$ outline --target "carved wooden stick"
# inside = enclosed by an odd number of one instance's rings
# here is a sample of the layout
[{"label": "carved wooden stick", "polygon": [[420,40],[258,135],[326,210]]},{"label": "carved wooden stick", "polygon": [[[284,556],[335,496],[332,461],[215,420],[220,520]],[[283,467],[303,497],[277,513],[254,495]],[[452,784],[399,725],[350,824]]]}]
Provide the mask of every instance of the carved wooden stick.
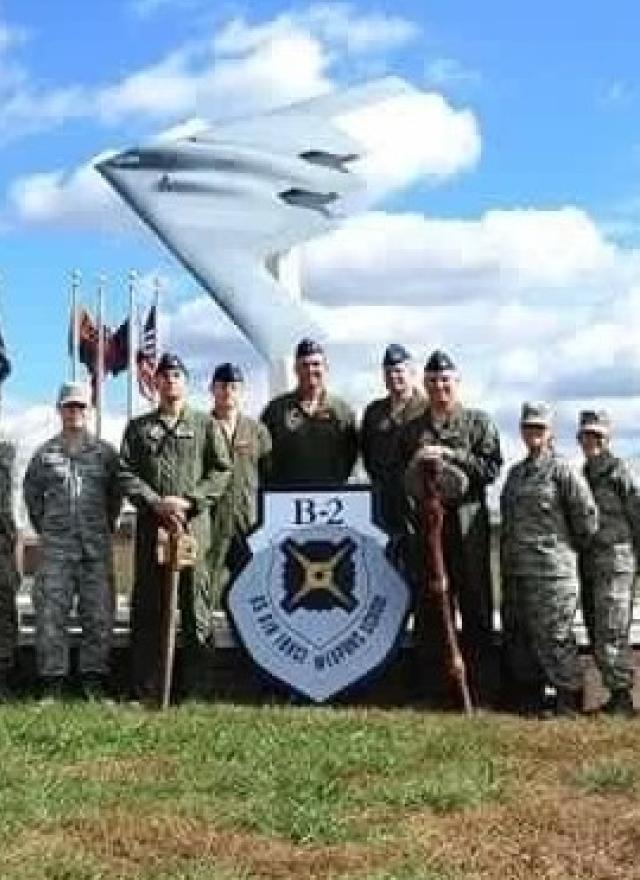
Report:
[{"label": "carved wooden stick", "polygon": [[444,510],[441,487],[442,475],[442,462],[436,457],[426,459],[423,464],[424,487],[423,518],[425,553],[426,590],[428,599],[433,602],[442,626],[445,655],[445,663],[448,681],[453,691],[459,695],[465,713],[469,714],[474,710],[468,685],[465,663],[458,641],[451,604],[443,551],[443,532]]}]

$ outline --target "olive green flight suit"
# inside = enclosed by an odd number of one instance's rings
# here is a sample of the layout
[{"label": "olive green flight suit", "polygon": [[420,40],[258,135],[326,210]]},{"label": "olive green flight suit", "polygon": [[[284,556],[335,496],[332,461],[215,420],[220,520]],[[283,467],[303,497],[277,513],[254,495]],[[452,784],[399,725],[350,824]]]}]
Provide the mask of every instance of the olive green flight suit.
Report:
[{"label": "olive green flight suit", "polygon": [[395,407],[390,396],[372,401],[365,409],[360,431],[360,440],[364,466],[372,484],[375,522],[392,538],[399,536],[404,528],[405,496],[403,486],[403,470],[399,467],[398,444],[402,429],[406,424],[424,413],[428,402],[416,388],[410,397]]},{"label": "olive green flight suit", "polygon": [[221,598],[227,585],[248,558],[249,552],[246,537],[256,522],[259,479],[271,448],[271,438],[265,425],[243,415],[239,415],[232,438],[228,436],[221,421],[213,413],[212,417],[224,437],[232,464],[231,476],[224,492],[212,510],[211,537],[208,559],[211,581],[211,590],[215,607],[219,607]]},{"label": "olive green flight suit", "polygon": [[223,493],[229,480],[231,464],[226,441],[208,414],[196,411],[186,405],[175,424],[158,410],[131,420],[126,427],[121,450],[124,472],[123,489],[137,508],[135,576],[131,607],[131,635],[132,681],[134,693],[142,699],[155,698],[159,692],[162,607],[160,586],[164,573],[157,563],[157,533],[159,524],[151,506],[165,496],[179,496],[192,502],[188,517],[189,529],[198,542],[198,557],[195,566],[181,572],[179,598],[188,687],[192,689],[197,685],[199,659],[203,658],[199,647],[208,644],[212,635],[212,613],[214,605],[206,559],[210,541],[211,507]]},{"label": "olive green flight suit", "polygon": [[354,412],[343,400],[328,394],[313,414],[307,413],[300,403],[298,395],[295,391],[276,398],[267,405],[261,417],[262,422],[268,427],[272,440],[272,451],[269,462],[268,487],[280,488],[308,486],[317,487],[343,485],[349,478],[358,454],[358,440]]}]

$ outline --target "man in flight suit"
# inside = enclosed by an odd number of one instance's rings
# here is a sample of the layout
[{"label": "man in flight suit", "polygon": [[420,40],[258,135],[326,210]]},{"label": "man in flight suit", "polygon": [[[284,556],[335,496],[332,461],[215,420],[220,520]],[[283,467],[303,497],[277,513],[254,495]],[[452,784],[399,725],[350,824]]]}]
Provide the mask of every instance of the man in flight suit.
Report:
[{"label": "man in flight suit", "polygon": [[212,530],[208,561],[211,574],[212,594],[217,607],[227,585],[249,556],[246,536],[255,524],[259,477],[271,448],[271,438],[265,425],[250,418],[242,412],[244,377],[239,365],[224,362],[214,369],[211,385],[213,400],[212,418],[218,426],[227,446],[232,465],[231,476],[226,488],[212,511]]},{"label": "man in flight suit", "polygon": [[404,497],[402,468],[398,468],[398,443],[403,427],[409,422],[424,412],[427,398],[415,384],[412,357],[403,345],[391,344],[385,350],[382,363],[384,381],[388,394],[369,403],[364,412],[361,429],[361,446],[364,466],[372,482],[375,520],[394,542],[402,532],[404,520]]},{"label": "man in flight suit", "polygon": [[188,528],[197,541],[198,557],[194,568],[184,568],[180,575],[179,598],[185,666],[185,682],[188,692],[198,692],[199,668],[206,657],[205,647],[212,641],[214,605],[206,559],[210,538],[211,507],[224,491],[229,479],[231,465],[227,445],[219,429],[208,414],[193,410],[187,403],[187,370],[177,354],[166,353],[159,360],[156,371],[159,406],[152,412],[133,419],[127,424],[120,452],[126,473],[126,492],[137,508],[135,574],[131,611],[132,682],[134,695],[145,702],[156,700],[160,691],[162,598],[160,586],[165,575],[157,562],[158,527],[176,530]]},{"label": "man in flight suit", "polygon": [[346,483],[357,459],[358,443],[354,412],[342,399],[328,393],[326,386],[327,362],[324,350],[318,342],[305,338],[297,346],[295,356],[296,389],[273,399],[264,410],[260,420],[268,427],[272,440],[272,453],[270,457],[268,487],[331,487]]}]

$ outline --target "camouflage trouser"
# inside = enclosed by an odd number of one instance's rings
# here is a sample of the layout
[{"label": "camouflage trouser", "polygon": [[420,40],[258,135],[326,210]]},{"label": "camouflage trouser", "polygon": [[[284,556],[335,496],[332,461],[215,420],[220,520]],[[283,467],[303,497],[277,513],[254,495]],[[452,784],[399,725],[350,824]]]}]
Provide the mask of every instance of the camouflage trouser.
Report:
[{"label": "camouflage trouser", "polygon": [[540,578],[520,577],[509,578],[510,590],[510,613],[513,617],[513,626],[520,634],[522,644],[526,644],[531,654],[532,665],[539,667],[546,681],[560,689],[578,691],[582,685],[582,677],[574,632],[574,625],[578,599],[578,584],[576,578]]},{"label": "camouflage trouser", "polygon": [[95,558],[70,556],[61,551],[52,551],[45,548],[41,565],[34,582],[33,599],[36,618],[35,648],[38,674],[43,677],[64,676],[69,673],[69,654],[66,627],[74,596],[78,595],[78,616],[82,630],[78,666],[80,674],[96,674],[103,675],[108,674],[113,622],[113,599],[110,580],[111,564],[107,555]]},{"label": "camouflage trouser", "polygon": [[634,573],[630,572],[614,572],[591,567],[588,572],[582,571],[581,584],[582,588],[581,595],[584,618],[597,667],[600,671],[604,685],[610,690],[627,690],[633,686],[633,668],[629,640],[632,613]]},{"label": "camouflage trouser", "polygon": [[0,555],[0,673],[4,673],[12,665],[17,633],[17,619],[15,601],[15,595],[18,579],[13,556],[8,558],[4,555]]}]

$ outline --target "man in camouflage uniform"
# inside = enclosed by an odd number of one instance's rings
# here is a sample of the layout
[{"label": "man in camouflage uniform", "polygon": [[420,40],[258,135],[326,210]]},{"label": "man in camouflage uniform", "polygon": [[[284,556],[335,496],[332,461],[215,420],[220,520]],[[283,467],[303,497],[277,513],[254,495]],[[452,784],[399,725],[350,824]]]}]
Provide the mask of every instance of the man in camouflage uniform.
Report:
[{"label": "man in camouflage uniform", "polygon": [[627,464],[610,452],[610,421],[606,412],[584,411],[579,416],[578,439],[585,456],[584,474],[594,496],[599,512],[599,529],[593,541],[581,559],[582,608],[592,648],[605,685],[610,691],[610,698],[602,710],[608,714],[633,715],[633,668],[629,643],[637,553],[640,546],[640,487]]},{"label": "man in camouflage uniform", "polygon": [[225,490],[230,474],[230,463],[227,445],[218,427],[207,414],[190,409],[186,400],[187,371],[178,355],[166,353],[159,360],[156,371],[159,406],[153,412],[133,419],[127,424],[121,448],[125,491],[138,510],[135,556],[135,577],[131,603],[131,634],[132,686],[134,695],[144,702],[156,702],[160,692],[163,605],[161,584],[165,574],[157,562],[158,527],[163,526],[175,530],[187,528],[197,541],[198,557],[194,568],[184,568],[180,575],[179,596],[186,688],[191,693],[197,693],[207,646],[212,644],[214,604],[206,559],[210,541],[211,507]]},{"label": "man in camouflage uniform", "polygon": [[265,425],[244,415],[242,409],[244,378],[240,367],[230,363],[222,363],[214,370],[211,386],[213,401],[212,416],[226,442],[232,464],[231,477],[224,492],[212,510],[212,531],[208,562],[210,567],[212,593],[216,607],[220,606],[220,599],[228,583],[237,573],[249,556],[246,536],[255,524],[259,476],[271,448],[271,438]]},{"label": "man in camouflage uniform", "polygon": [[327,361],[322,347],[315,340],[303,339],[297,346],[295,356],[296,390],[271,400],[260,417],[270,432],[273,447],[269,467],[268,486],[275,488],[336,486],[347,482],[357,458],[358,443],[354,412],[344,401],[328,393],[326,387]]},{"label": "man in camouflage uniform", "polygon": [[17,617],[15,603],[15,595],[19,579],[15,562],[15,549],[16,531],[12,508],[12,475],[15,450],[11,443],[0,442],[0,703],[9,697],[8,677],[13,664],[17,627]]},{"label": "man in camouflage uniform", "polygon": [[40,539],[41,561],[32,590],[36,621],[35,639],[37,670],[46,696],[60,696],[69,671],[69,657],[66,623],[76,593],[82,633],[78,660],[82,686],[86,696],[101,697],[108,673],[113,621],[113,597],[111,587],[112,559],[112,535],[121,505],[117,452],[109,444],[94,437],[87,431],[88,395],[85,387],[74,383],[62,384],[58,397],[58,408],[62,425],[61,432],[40,447],[29,461],[23,484],[24,499],[31,522]]},{"label": "man in camouflage uniform", "polygon": [[[488,699],[488,687],[483,676],[486,658],[490,655],[492,626],[492,588],[490,568],[490,534],[485,488],[497,478],[502,462],[498,432],[492,420],[483,411],[462,406],[458,398],[459,376],[450,355],[435,350],[426,361],[424,377],[428,403],[423,413],[405,426],[399,440],[400,462],[406,469],[416,457],[435,456],[463,472],[469,482],[466,491],[454,504],[448,506],[444,523],[443,551],[451,592],[457,601],[462,621],[462,651],[466,662],[472,696],[477,703]],[[424,538],[421,508],[414,498],[408,497],[407,528],[416,601],[415,639],[428,644],[436,640],[438,625],[424,596]]]},{"label": "man in camouflage uniform", "polygon": [[594,500],[586,483],[552,448],[551,411],[545,403],[524,403],[519,424],[528,455],[510,469],[501,496],[501,565],[504,597],[503,602],[504,637],[519,667],[514,669],[515,676],[532,688],[538,688],[535,702],[527,708],[542,709],[542,683],[549,683],[556,688],[555,714],[570,715],[581,709],[582,679],[573,627],[578,599],[576,548],[585,549],[597,531],[597,512]]},{"label": "man in camouflage uniform", "polygon": [[372,482],[375,520],[389,535],[392,542],[396,542],[403,531],[405,506],[402,469],[397,467],[398,459],[397,446],[403,426],[424,412],[426,405],[426,398],[415,385],[411,355],[401,344],[390,344],[385,351],[382,363],[384,381],[388,395],[370,402],[364,412],[361,428],[361,447],[364,466]]}]

